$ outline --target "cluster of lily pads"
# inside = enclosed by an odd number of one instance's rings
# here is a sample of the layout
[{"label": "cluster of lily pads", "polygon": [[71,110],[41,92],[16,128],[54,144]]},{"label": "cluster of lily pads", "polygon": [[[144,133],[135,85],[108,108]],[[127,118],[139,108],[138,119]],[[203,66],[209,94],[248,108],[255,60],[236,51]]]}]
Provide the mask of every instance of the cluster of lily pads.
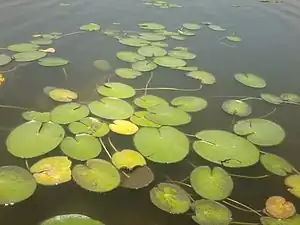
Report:
[{"label": "cluster of lily pads", "polygon": [[[34,194],[37,185],[59,185],[72,180],[80,187],[89,191],[101,193],[108,192],[120,187],[134,189],[145,188],[154,181],[154,175],[147,162],[167,164],[181,162],[192,151],[202,158],[215,164],[215,167],[196,166],[188,176],[189,183],[170,180],[156,184],[152,187],[149,194],[151,202],[160,209],[171,214],[184,214],[191,210],[193,214],[192,218],[197,224],[218,225],[226,225],[239,222],[234,219],[229,207],[256,214],[263,225],[295,225],[300,223],[300,217],[292,203],[279,196],[273,196],[267,199],[261,210],[256,210],[229,197],[234,189],[234,177],[246,178],[248,177],[228,173],[225,168],[244,168],[260,163],[270,174],[285,177],[284,183],[290,193],[300,198],[300,174],[291,164],[280,156],[262,151],[261,148],[278,145],[285,139],[285,130],[278,124],[264,118],[248,118],[239,120],[234,123],[232,132],[221,130],[202,130],[193,135],[188,135],[180,131],[180,126],[191,123],[193,117],[208,106],[208,100],[191,95],[177,96],[169,102],[159,96],[147,94],[151,90],[166,90],[199,91],[203,85],[208,86],[217,83],[214,75],[187,63],[196,58],[196,54],[183,47],[168,48],[167,39],[182,40],[194,36],[203,26],[215,31],[226,31],[222,27],[206,22],[199,24],[186,23],[176,31],[168,31],[163,24],[151,23],[142,23],[137,26],[144,31],[133,34],[116,29],[105,29],[104,34],[113,37],[121,44],[137,48],[136,51],[123,51],[116,53],[116,58],[128,63],[128,67],[115,69],[115,75],[125,79],[135,79],[144,74],[151,73],[145,88],[135,88],[125,83],[109,81],[97,87],[98,99],[84,103],[77,101],[79,95],[72,90],[58,87],[44,87],[44,93],[59,104],[49,112],[26,111],[21,114],[25,122],[11,131],[6,140],[7,151],[16,157],[26,159],[27,169],[12,165],[0,167],[0,204],[5,205],[13,204],[27,199]],[[37,61],[41,66],[65,66],[69,61],[59,58],[46,56],[51,51],[39,48],[65,35],[58,33],[36,35],[32,43],[25,43],[8,46],[7,49],[16,53],[13,57],[1,55],[0,65],[6,65],[12,60],[19,62]],[[219,109],[235,117],[246,117],[251,115],[252,110],[248,100],[261,100],[273,105],[300,104],[300,96],[292,93],[283,93],[279,96],[268,93],[261,93],[260,97],[248,97],[240,99],[230,99],[223,102]],[[155,76],[154,71],[158,66],[183,71],[188,79],[194,79],[199,85],[198,89],[155,88],[147,87]],[[58,216],[45,221],[41,225],[54,225],[61,221],[71,225],[75,220],[79,224],[103,224],[86,216],[70,214]],[[261,76],[250,73],[238,73],[234,75],[236,81],[248,87],[262,89],[268,84]],[[135,149],[117,149],[110,137],[111,133],[127,136],[132,139]],[[101,26],[92,22],[79,28],[83,32],[99,32]],[[106,60],[98,60],[93,63],[96,68],[106,71],[112,68]],[[31,159],[42,156],[53,151],[61,151],[55,156],[43,158],[29,166]],[[227,36],[227,40],[237,42],[242,40],[235,36]],[[103,150],[109,157],[109,161],[99,158]],[[196,193],[199,200],[193,199]],[[111,152],[105,142],[109,143]]]}]

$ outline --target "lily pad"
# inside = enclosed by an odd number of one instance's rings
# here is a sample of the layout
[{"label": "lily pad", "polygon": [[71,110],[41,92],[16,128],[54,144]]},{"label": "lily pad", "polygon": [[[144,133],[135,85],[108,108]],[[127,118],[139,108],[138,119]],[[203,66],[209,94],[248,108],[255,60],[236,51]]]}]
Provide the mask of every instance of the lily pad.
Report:
[{"label": "lily pad", "polygon": [[180,59],[187,60],[196,58],[196,55],[193,53],[186,51],[178,50],[180,51],[176,50],[171,50],[173,51],[169,51],[168,54],[169,56]]},{"label": "lily pad", "polygon": [[178,162],[184,159],[189,152],[189,141],[183,133],[176,129],[172,127],[165,126],[158,129],[154,128],[142,128],[135,134],[134,139],[134,143],[138,151],[148,159],[154,162],[161,163],[173,163]]},{"label": "lily pad", "polygon": [[132,189],[139,189],[148,186],[154,179],[154,175],[150,168],[147,166],[143,166],[141,167],[137,167],[132,170],[128,172],[126,172],[126,176],[124,173],[121,173],[121,187]]},{"label": "lily pad", "polygon": [[207,107],[207,101],[204,99],[199,97],[189,96],[180,96],[182,97],[177,97],[172,100],[171,103],[174,106],[186,112],[195,112],[200,111]]},{"label": "lily pad", "polygon": [[52,39],[42,38],[40,39],[36,39],[31,41],[32,44],[41,45],[49,45],[53,43]]},{"label": "lily pad", "polygon": [[161,105],[169,106],[168,105],[170,104],[167,101],[162,98],[152,95],[145,95],[134,99],[134,104],[141,108],[145,108],[145,109],[156,106]]},{"label": "lily pad", "polygon": [[39,65],[47,67],[54,67],[67,65],[69,62],[70,61],[57,57],[47,57],[43,58],[38,61]]},{"label": "lily pad", "polygon": [[135,52],[123,51],[116,53],[117,58],[125,62],[133,63],[136,62],[140,61],[145,60],[145,57]]},{"label": "lily pad", "polygon": [[140,112],[135,112],[130,118],[131,122],[132,122],[137,125],[139,126],[146,127],[153,127],[157,128],[161,126],[160,124],[155,123],[150,120],[148,120],[145,116],[150,113],[146,111],[138,111]]},{"label": "lily pad", "polygon": [[72,175],[75,182],[81,187],[87,190],[95,192],[99,192],[101,193],[111,191],[119,186],[120,182],[120,175],[118,171],[112,164],[107,161],[100,159],[93,159],[86,161],[86,165],[80,164],[76,165],[72,170]]},{"label": "lily pad", "polygon": [[87,31],[99,31],[100,29],[100,25],[94,23],[90,23],[85,25],[84,25],[80,27],[80,30]]},{"label": "lily pad", "polygon": [[300,96],[296,94],[292,93],[284,93],[280,95],[280,98],[285,101],[287,102],[294,103],[300,103]]},{"label": "lily pad", "polygon": [[176,69],[178,70],[190,72],[199,70],[198,69],[198,67],[194,66],[186,66],[182,67],[177,67]]},{"label": "lily pad", "polygon": [[50,113],[48,112],[43,112],[31,111],[27,111],[22,113],[22,117],[26,120],[30,121],[33,120],[43,122],[48,122],[50,119]]},{"label": "lily pad", "polygon": [[109,126],[110,130],[118,134],[125,135],[130,135],[134,134],[138,131],[138,127],[133,123],[129,121],[123,120],[114,120],[112,124],[109,124]]},{"label": "lily pad", "polygon": [[84,134],[89,134],[95,137],[102,137],[106,135],[109,131],[109,128],[107,124],[103,122],[102,123],[99,119],[91,117],[87,117],[85,118],[84,118],[79,121],[70,123],[68,127],[70,131],[74,134],[81,134],[86,133]]},{"label": "lily pad", "polygon": [[221,106],[223,110],[227,113],[231,115],[235,115],[241,117],[245,117],[250,115],[252,111],[252,109],[250,105],[243,101],[239,100],[225,100],[227,101],[223,102],[222,106]]},{"label": "lily pad", "polygon": [[49,152],[57,147],[60,143],[64,137],[65,132],[63,128],[59,125],[51,122],[44,123],[37,121],[29,121],[15,128],[9,135],[6,141],[7,148],[10,153],[17,157],[24,158],[31,158],[35,157],[40,156]]},{"label": "lily pad", "polygon": [[66,89],[51,87],[45,87],[44,89],[44,93],[46,93],[52,100],[60,102],[70,102],[78,98],[78,94],[70,90]]},{"label": "lily pad", "polygon": [[4,66],[8,64],[12,61],[12,58],[9,56],[2,54],[0,54],[0,66]]},{"label": "lily pad", "polygon": [[136,151],[128,149],[124,149],[124,150],[118,152],[112,155],[112,162],[118,170],[119,169],[127,169],[131,170],[136,167],[139,166],[144,166],[146,165],[146,161],[142,155]]},{"label": "lily pad", "polygon": [[95,158],[101,153],[102,149],[100,142],[94,137],[88,134],[78,134],[74,137],[76,138],[70,137],[65,137],[61,143],[60,146],[61,149],[64,154],[72,158],[77,160],[84,161],[94,158]]},{"label": "lily pad", "polygon": [[226,31],[226,29],[219,26],[218,25],[208,24],[208,28],[209,28],[214,31]]},{"label": "lily pad", "polygon": [[162,41],[166,39],[166,37],[162,35],[158,34],[150,33],[140,33],[140,37],[138,37],[144,40],[151,41]]},{"label": "lily pad", "polygon": [[270,196],[266,201],[265,206],[265,210],[267,214],[275,218],[280,219],[286,219],[292,217],[296,212],[295,206],[291,202],[287,201],[286,200],[286,199],[280,196]]},{"label": "lily pad", "polygon": [[284,182],[285,184],[288,188],[287,190],[293,195],[299,198],[300,198],[300,175],[296,174],[298,175],[291,175],[287,177],[286,177]]},{"label": "lily pad", "polygon": [[187,192],[179,186],[175,184],[165,183],[159,183],[158,185],[150,190],[150,199],[153,204],[160,209],[169,213],[174,214],[182,214],[188,211],[190,208],[191,201]]},{"label": "lily pad", "polygon": [[186,64],[186,62],[184,60],[169,56],[161,56],[163,57],[158,57],[154,58],[154,63],[156,63],[158,65],[165,67],[173,68],[185,66]]},{"label": "lily pad", "polygon": [[101,118],[113,120],[122,119],[126,119],[133,115],[134,111],[134,110],[130,104],[123,100],[115,98],[106,97],[104,98],[103,98],[99,101],[94,101],[89,104],[89,106],[91,113]]},{"label": "lily pad", "polygon": [[262,146],[272,146],[280,144],[284,139],[285,137],[285,132],[283,128],[279,125],[271,121],[263,119],[257,119],[253,118],[255,119],[250,119],[242,120],[238,121],[234,126],[234,132],[239,135],[246,136],[248,140],[257,145]]},{"label": "lily pad", "polygon": [[33,52],[38,50],[39,46],[39,45],[32,44],[28,43],[19,43],[21,44],[17,44],[11,45],[7,47],[10,51],[21,52]]},{"label": "lily pad", "polygon": [[222,165],[226,167],[234,167],[232,168],[247,167],[256,164],[259,160],[259,151],[257,147],[247,140],[236,135],[225,131],[219,130],[203,130],[205,131],[197,132],[196,137],[201,140],[193,142],[193,148],[197,154],[205,159],[214,163]]},{"label": "lily pad", "polygon": [[235,74],[234,76],[237,81],[245,85],[246,86],[254,88],[262,88],[266,87],[266,83],[264,79],[254,74],[248,73],[237,73],[239,74]]},{"label": "lily pad", "polygon": [[134,37],[136,38],[131,37],[127,38],[128,37],[124,38],[120,38],[119,40],[119,44],[120,43],[124,45],[135,47],[139,47],[149,45],[149,41],[141,39],[142,38]]},{"label": "lily pad", "polygon": [[191,77],[195,79],[200,80],[202,84],[212,84],[216,83],[216,79],[215,78],[212,74],[205,71],[193,71],[186,74],[189,77]]},{"label": "lily pad", "polygon": [[278,105],[283,103],[284,101],[279,97],[275,95],[266,93],[262,93],[261,95],[260,93],[260,97],[265,101],[272,104]]},{"label": "lily pad", "polygon": [[134,79],[142,75],[143,74],[139,71],[128,68],[119,68],[115,70],[116,75],[118,75],[120,77],[127,79]]},{"label": "lily pad", "polygon": [[148,22],[146,23],[142,23],[138,24],[139,28],[150,30],[158,30],[165,29],[165,26],[161,25],[162,24]]},{"label": "lily pad", "polygon": [[222,200],[226,198],[231,195],[234,186],[233,181],[231,177],[225,170],[220,167],[215,167],[212,169],[207,166],[201,166],[196,168],[191,172],[190,177],[190,181],[192,186],[196,193],[205,198],[211,200]]},{"label": "lily pad", "polygon": [[96,68],[103,71],[110,71],[112,68],[110,64],[107,60],[95,60],[93,64],[95,68]]},{"label": "lily pad", "polygon": [[56,185],[61,184],[67,182],[71,180],[71,170],[70,168],[72,163],[67,157],[63,156],[53,156],[55,157],[51,157],[45,158],[40,160],[30,167],[30,172],[34,174],[33,175],[37,183],[44,185]]},{"label": "lily pad", "polygon": [[105,84],[98,87],[97,90],[98,93],[104,96],[110,97],[114,97],[118,98],[123,99],[129,98],[135,95],[135,89],[128,85],[122,83],[112,82],[110,83],[105,83]]},{"label": "lily pad", "polygon": [[235,42],[241,42],[242,40],[240,37],[236,36],[226,36],[226,38],[228,41]]},{"label": "lily pad", "polygon": [[178,33],[185,36],[194,36],[197,35],[193,32],[189,30],[185,29],[180,29],[182,30],[178,30]]},{"label": "lily pad", "polygon": [[142,72],[146,72],[151,71],[157,68],[157,65],[154,63],[150,61],[144,60],[145,61],[140,61],[132,64],[132,69],[138,71]]},{"label": "lily pad", "polygon": [[46,56],[47,54],[43,52],[38,51],[34,51],[32,52],[24,52],[18,53],[13,55],[13,59],[14,58],[16,62],[28,62],[40,59]]},{"label": "lily pad", "polygon": [[12,204],[20,202],[27,199],[31,196],[32,196],[35,191],[37,185],[35,180],[33,176],[26,170],[20,167],[16,166],[3,166],[1,167],[0,168],[0,205]]},{"label": "lily pad", "polygon": [[280,176],[286,176],[293,171],[293,166],[287,161],[281,157],[278,156],[274,154],[266,153],[268,154],[265,154],[261,155],[260,160],[261,164],[263,165],[265,169],[274,174]]},{"label": "lily pad", "polygon": [[140,48],[139,47],[138,52],[139,54],[144,56],[147,57],[152,57],[165,56],[167,53],[168,52],[164,49],[160,47],[154,46],[144,46]]},{"label": "lily pad", "polygon": [[270,217],[261,217],[260,220],[263,225],[298,225],[300,222],[300,215],[298,214],[297,214],[291,218],[287,219],[278,219]]},{"label": "lily pad", "polygon": [[207,225],[228,225],[231,223],[232,219],[232,214],[230,210],[227,207],[220,203],[210,200],[201,199],[194,202],[193,203],[191,207],[195,213],[195,215],[191,217],[194,221],[200,225],[204,224]]},{"label": "lily pad", "polygon": [[82,119],[88,116],[89,114],[89,110],[87,106],[79,104],[80,103],[65,103],[67,104],[63,104],[56,107],[51,111],[51,121],[52,121],[59,124],[68,124]]},{"label": "lily pad", "polygon": [[183,24],[183,27],[190,30],[199,30],[202,26],[198,24],[190,23],[187,23]]},{"label": "lily pad", "polygon": [[168,43],[162,42],[151,42],[150,45],[159,47],[163,48],[168,47]]},{"label": "lily pad", "polygon": [[175,40],[182,41],[186,39],[184,36],[176,35],[172,35],[174,36],[170,36],[171,38]]},{"label": "lily pad", "polygon": [[42,222],[40,225],[104,225],[102,222],[95,220],[87,216],[78,214],[67,214],[63,215],[59,215],[48,219]]}]

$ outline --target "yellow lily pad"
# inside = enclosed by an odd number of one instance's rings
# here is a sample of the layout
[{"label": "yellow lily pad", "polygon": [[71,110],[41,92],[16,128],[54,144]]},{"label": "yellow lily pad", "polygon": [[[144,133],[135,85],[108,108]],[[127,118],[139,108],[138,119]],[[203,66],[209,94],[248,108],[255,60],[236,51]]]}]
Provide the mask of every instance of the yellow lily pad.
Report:
[{"label": "yellow lily pad", "polygon": [[133,123],[129,121],[125,120],[115,120],[114,119],[113,124],[109,124],[109,126],[110,130],[116,133],[124,135],[130,135],[134,134],[138,131],[138,127]]},{"label": "yellow lily pad", "polygon": [[267,199],[265,209],[266,213],[275,218],[280,219],[286,219],[292,217],[296,212],[296,210],[294,205],[292,202],[286,201],[286,199],[280,196],[272,196]]},{"label": "yellow lily pad", "polygon": [[144,166],[146,165],[146,161],[144,157],[139,153],[136,151],[128,149],[125,149],[121,151],[114,154],[113,153],[112,159],[112,163],[117,167],[115,168],[121,169],[125,168],[131,170],[136,167],[139,166]]}]

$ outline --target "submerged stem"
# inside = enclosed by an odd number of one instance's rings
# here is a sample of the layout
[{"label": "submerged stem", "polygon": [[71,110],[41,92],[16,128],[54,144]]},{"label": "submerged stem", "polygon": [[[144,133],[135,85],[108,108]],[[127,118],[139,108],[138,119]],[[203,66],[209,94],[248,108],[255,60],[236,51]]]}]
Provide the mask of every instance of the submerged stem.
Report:
[{"label": "submerged stem", "polygon": [[62,69],[65,77],[66,85],[68,82],[68,75],[66,69],[63,67]]},{"label": "submerged stem", "polygon": [[101,144],[105,151],[111,160],[112,157],[108,150],[103,142],[101,138],[99,138]]},{"label": "submerged stem", "polygon": [[259,225],[260,223],[245,222],[234,221],[233,220],[230,224],[246,225]]},{"label": "submerged stem", "polygon": [[207,98],[248,98],[248,96],[210,96]]},{"label": "submerged stem", "polygon": [[184,135],[191,137],[197,137],[195,135],[184,133]]},{"label": "submerged stem", "polygon": [[108,136],[108,139],[109,143],[116,153],[117,152],[118,152],[117,148],[114,146],[110,138]]},{"label": "submerged stem", "polygon": [[236,174],[229,174],[230,176],[242,178],[251,179],[260,179],[265,178],[270,176],[266,174],[267,175],[253,176],[240,175]]},{"label": "submerged stem", "polygon": [[300,175],[300,172],[294,167],[292,167],[292,169],[296,174]]},{"label": "submerged stem", "polygon": [[248,206],[242,203],[230,198],[226,198],[227,200],[239,205],[247,209],[261,217],[262,215],[256,210],[255,210]]},{"label": "submerged stem", "polygon": [[[178,88],[164,87],[151,88],[147,88],[148,91],[149,90],[163,90],[178,91],[182,91],[191,92],[201,90],[202,86],[201,84],[200,88],[194,89],[182,89]],[[141,91],[146,90],[145,88],[139,88],[134,90],[138,91]]]},{"label": "submerged stem", "polygon": [[75,31],[77,32],[73,32],[62,35],[61,37],[64,37],[73,35],[78,34],[84,33],[87,31]]},{"label": "submerged stem", "polygon": [[14,109],[27,110],[31,110],[31,109],[19,106],[7,105],[0,105],[0,108],[5,108]]},{"label": "submerged stem", "polygon": [[148,87],[152,79],[154,74],[153,71],[151,71],[150,76],[146,84],[145,89],[144,96],[148,95],[147,94]]},{"label": "submerged stem", "polygon": [[186,161],[194,168],[198,167],[197,166],[191,162],[190,161]]},{"label": "submerged stem", "polygon": [[276,112],[277,108],[275,108],[277,107],[273,108],[273,110],[262,116],[259,118],[265,118],[271,115]]},{"label": "submerged stem", "polygon": [[264,100],[262,98],[252,97],[245,97],[247,98],[238,99],[241,101],[254,100]]},{"label": "submerged stem", "polygon": [[190,188],[192,188],[192,186],[183,182],[179,181],[175,181],[170,178],[171,177],[166,176],[166,178],[167,178],[169,182],[178,184],[186,186]]},{"label": "submerged stem", "polygon": [[25,161],[26,168],[30,171],[30,169],[27,159]]}]

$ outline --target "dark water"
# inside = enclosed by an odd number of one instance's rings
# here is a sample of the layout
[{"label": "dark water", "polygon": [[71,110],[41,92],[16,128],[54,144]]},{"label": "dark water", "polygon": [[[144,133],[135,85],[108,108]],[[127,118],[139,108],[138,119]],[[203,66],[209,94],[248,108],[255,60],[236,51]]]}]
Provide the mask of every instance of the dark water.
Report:
[{"label": "dark water", "polygon": [[[234,32],[244,40],[233,48],[218,43],[225,33],[202,29],[196,36],[183,42],[169,40],[170,47],[185,46],[198,55],[192,64],[212,73],[216,76],[217,84],[204,87],[200,92],[190,93],[156,91],[151,93],[165,98],[169,100],[176,96],[187,94],[197,95],[207,99],[209,104],[208,108],[195,115],[191,124],[179,128],[187,133],[193,133],[206,129],[221,129],[229,131],[232,117],[225,114],[220,107],[225,98],[211,98],[211,96],[224,96],[233,95],[258,96],[261,91],[247,88],[237,83],[233,78],[235,72],[251,72],[259,74],[266,79],[268,85],[264,91],[276,94],[284,92],[294,92],[300,94],[300,54],[300,5],[298,1],[287,0],[280,4],[264,4],[254,1],[204,0],[173,1],[184,6],[184,8],[163,10],[143,5],[140,0],[119,1],[115,0],[67,0],[63,1],[51,0],[1,0],[0,5],[0,47],[30,40],[33,33],[61,32],[66,33],[77,31],[81,25],[93,22],[101,24],[103,28],[110,27],[113,22],[120,22],[123,30],[137,30],[137,23],[149,21],[162,23],[170,30],[178,29],[185,22],[199,23],[203,21],[210,21],[228,29],[227,34]],[[100,220],[108,225],[170,225],[195,224],[188,215],[177,216],[164,213],[152,205],[149,199],[149,191],[152,186],[141,190],[133,191],[120,188],[112,192],[101,194],[90,193],[71,182],[55,187],[39,186],[34,194],[30,199],[9,207],[0,206],[0,225],[35,225],[45,219],[59,214],[74,213],[84,214]],[[119,44],[113,39],[102,34],[87,33],[63,38],[55,42],[54,47],[57,51],[56,55],[70,60],[71,64],[65,67],[69,75],[67,83],[61,68],[46,69],[34,63],[20,68],[15,72],[5,74],[7,82],[0,90],[0,103],[27,107],[40,111],[50,110],[56,105],[43,94],[43,87],[50,86],[70,88],[79,93],[81,102],[90,100],[96,85],[105,82],[107,73],[100,72],[93,67],[92,62],[98,59],[106,59],[116,68],[126,65],[116,59],[115,52],[129,48]],[[300,201],[292,196],[284,189],[283,178],[272,176],[263,180],[234,179],[235,187],[231,197],[258,209],[262,209],[266,198],[273,195],[282,195],[295,204],[300,211]],[[296,168],[300,169],[299,152],[300,134],[299,107],[283,105],[268,118],[278,123],[286,130],[287,138],[281,145],[263,150],[273,152],[290,161]],[[22,123],[21,111],[9,109],[0,109],[0,165],[19,165],[24,167],[24,161],[12,157],[6,150],[5,141],[10,129]],[[198,82],[186,78],[181,72],[164,69],[157,69],[150,87],[163,87],[198,88]],[[163,181],[166,175],[179,180],[189,174],[192,169],[185,161],[174,165],[150,165],[157,177],[156,182]],[[270,105],[260,101],[252,101],[253,117],[261,116],[274,109]],[[250,168],[231,170],[236,174],[262,175],[266,173],[259,164]],[[260,219],[254,214],[240,212],[232,209],[235,220],[242,221],[256,222]],[[145,87],[149,74],[138,79],[125,81],[113,76],[112,80],[124,82],[135,87]],[[119,148],[133,148],[131,139],[114,136],[114,141]],[[206,161],[201,159],[192,152],[187,159],[198,165],[211,165]],[[58,150],[48,155],[61,155]],[[232,7],[232,4],[240,4],[239,8]],[[61,6],[60,3],[69,3],[69,6]],[[103,152],[100,158],[106,158]]]}]

